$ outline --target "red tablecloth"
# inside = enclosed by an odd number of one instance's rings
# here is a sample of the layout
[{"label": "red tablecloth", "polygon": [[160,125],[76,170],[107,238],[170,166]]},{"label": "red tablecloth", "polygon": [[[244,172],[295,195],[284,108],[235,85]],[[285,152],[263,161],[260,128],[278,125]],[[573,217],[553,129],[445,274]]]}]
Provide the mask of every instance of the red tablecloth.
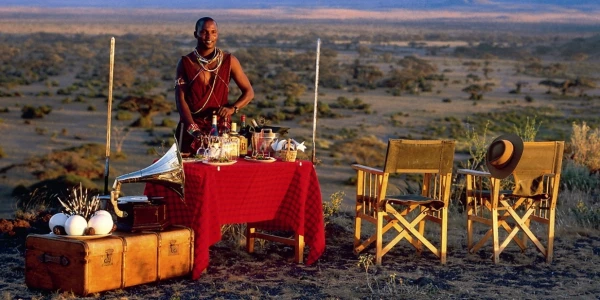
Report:
[{"label": "red tablecloth", "polygon": [[160,185],[154,184],[146,184],[145,194],[151,196],[164,196],[167,203],[168,217],[171,223],[189,226],[195,230],[195,259],[192,277],[197,280],[209,264],[209,247],[221,239],[221,226],[225,224],[238,223],[255,223],[255,227],[270,230],[291,230],[304,236],[306,244],[309,248],[306,264],[312,264],[321,256],[325,248],[325,239],[321,192],[314,166],[310,161],[282,162],[278,161],[271,163],[250,162],[241,159],[233,165],[216,167],[198,162],[184,162],[185,184],[185,203],[172,191]]}]

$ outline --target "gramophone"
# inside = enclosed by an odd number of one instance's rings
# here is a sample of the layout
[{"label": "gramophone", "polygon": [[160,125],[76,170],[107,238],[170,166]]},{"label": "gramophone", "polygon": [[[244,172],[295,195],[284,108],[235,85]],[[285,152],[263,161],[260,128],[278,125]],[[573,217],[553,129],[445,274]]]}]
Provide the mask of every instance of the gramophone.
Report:
[{"label": "gramophone", "polygon": [[[168,151],[159,159],[151,165],[141,170],[119,176],[115,179],[110,196],[110,201],[112,205],[112,209],[117,217],[117,229],[121,231],[128,231],[132,232],[146,230],[162,230],[170,225],[167,219],[166,208],[166,204],[162,202],[162,197],[157,197],[152,195],[148,196],[119,197],[121,190],[121,185],[125,183],[138,183],[143,182],[159,184],[165,186],[174,191],[183,199],[184,191],[184,175],[181,155],[175,142]],[[100,198],[107,201],[109,196],[100,196]]]}]

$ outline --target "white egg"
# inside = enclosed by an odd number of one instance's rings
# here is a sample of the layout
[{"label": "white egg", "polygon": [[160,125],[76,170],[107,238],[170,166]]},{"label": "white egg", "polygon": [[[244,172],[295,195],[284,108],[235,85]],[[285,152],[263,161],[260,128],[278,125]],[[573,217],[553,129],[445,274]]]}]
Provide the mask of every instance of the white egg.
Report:
[{"label": "white egg", "polygon": [[58,214],[54,214],[49,221],[49,226],[51,232],[55,226],[65,226],[65,223],[69,216],[63,213],[56,213]]},{"label": "white egg", "polygon": [[95,234],[109,234],[113,227],[113,221],[112,216],[104,214],[97,214],[93,216],[92,216],[88,222],[88,227],[90,227],[94,228]]},{"label": "white egg", "polygon": [[96,215],[107,215],[112,217],[110,213],[111,212],[109,212],[105,210],[98,210],[93,214]]},{"label": "white egg", "polygon": [[79,215],[73,215],[68,218],[65,223],[65,230],[68,235],[77,236],[79,236],[83,235],[87,226],[87,222],[84,217],[83,217]]}]

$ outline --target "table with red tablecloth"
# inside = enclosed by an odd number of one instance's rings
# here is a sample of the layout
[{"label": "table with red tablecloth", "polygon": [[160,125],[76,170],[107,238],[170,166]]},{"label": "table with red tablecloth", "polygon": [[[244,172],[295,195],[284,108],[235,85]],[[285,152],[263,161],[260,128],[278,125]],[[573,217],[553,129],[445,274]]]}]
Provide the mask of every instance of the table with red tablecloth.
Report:
[{"label": "table with red tablecloth", "polygon": [[242,223],[253,223],[251,226],[266,230],[293,230],[296,234],[303,235],[309,249],[306,264],[313,264],[325,250],[325,239],[321,192],[314,165],[309,161],[284,162],[280,161],[269,163],[249,161],[240,158],[235,164],[223,166],[208,165],[198,161],[183,163],[185,179],[184,191],[185,197],[184,201],[173,191],[161,185],[148,183],[144,193],[149,196],[163,196],[167,205],[168,220],[173,224],[188,226],[195,230],[195,259],[192,277],[196,280],[209,265],[209,247],[221,239],[221,226],[225,224]]}]

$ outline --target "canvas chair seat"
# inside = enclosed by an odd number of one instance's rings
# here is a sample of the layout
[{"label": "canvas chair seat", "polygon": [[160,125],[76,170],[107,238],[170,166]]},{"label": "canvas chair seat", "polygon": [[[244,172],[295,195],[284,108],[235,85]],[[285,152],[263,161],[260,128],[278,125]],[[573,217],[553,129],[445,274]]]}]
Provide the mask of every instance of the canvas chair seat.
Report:
[{"label": "canvas chair seat", "polygon": [[425,207],[432,210],[438,210],[444,207],[445,203],[443,201],[433,198],[420,195],[395,195],[391,196],[386,196],[386,199],[384,199],[384,203],[388,203],[394,205],[406,205],[404,206],[419,205]]},{"label": "canvas chair seat", "polygon": [[[380,265],[383,256],[401,241],[405,240],[415,248],[420,255],[424,246],[440,259],[443,265],[446,261],[447,227],[448,201],[449,203],[455,141],[429,140],[411,140],[389,139],[383,170],[358,164],[351,165],[357,172],[356,212],[355,221],[354,253],[359,254],[370,246],[375,243],[376,264]],[[423,177],[419,182],[420,187],[419,192],[393,196],[387,195],[390,174],[416,174]],[[425,229],[426,223],[433,223],[440,226],[439,240],[431,242],[425,235]],[[363,220],[374,225],[376,231],[370,236],[365,238],[361,236]]]},{"label": "canvas chair seat", "polygon": [[[501,190],[501,180],[493,177],[490,173],[465,169],[461,169],[456,172],[465,175],[466,182],[467,240],[467,249],[472,253],[478,251],[488,240],[492,239],[493,253],[492,259],[495,263],[499,262],[499,256],[511,242],[515,242],[522,251],[526,250],[528,241],[531,241],[545,258],[548,263],[552,262],[553,254],[555,211],[558,194],[564,148],[564,142],[559,141],[551,142],[525,142],[521,159],[512,173],[513,190]],[[475,245],[473,238],[475,224],[482,224],[490,228]],[[545,230],[533,230],[532,222],[540,224]],[[501,240],[499,229],[503,229],[506,234]],[[517,235],[521,232],[522,236]]]}]

